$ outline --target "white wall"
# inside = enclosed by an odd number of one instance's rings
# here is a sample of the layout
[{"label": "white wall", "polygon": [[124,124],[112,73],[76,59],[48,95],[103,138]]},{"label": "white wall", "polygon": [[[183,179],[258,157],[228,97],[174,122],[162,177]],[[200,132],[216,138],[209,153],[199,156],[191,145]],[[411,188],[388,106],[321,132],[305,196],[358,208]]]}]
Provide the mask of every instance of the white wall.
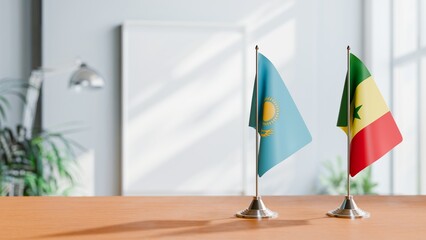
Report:
[{"label": "white wall", "polygon": [[[368,1],[364,7],[366,20],[365,25],[365,32],[364,36],[365,40],[365,60],[385,100],[391,109],[391,80],[391,44],[390,13],[391,5],[390,1],[384,0],[378,0],[376,1]],[[378,186],[377,190],[379,194],[394,194],[391,178],[393,178],[392,169],[392,164],[390,154],[386,154],[382,159],[374,164],[373,173],[374,181],[378,182]]]},{"label": "white wall", "polygon": [[[422,127],[422,123],[425,118],[425,111],[421,111],[424,107],[426,102],[424,97],[425,87],[421,70],[421,60],[426,54],[422,55],[421,44],[421,29],[418,25],[426,26],[425,24],[421,24],[421,16],[425,16],[426,10],[424,1],[394,1],[379,0],[366,2],[366,32],[365,36],[368,65],[394,117],[403,137],[403,141],[388,154],[383,157],[379,162],[374,164],[373,173],[375,180],[379,183],[378,192],[383,194],[409,195],[426,193],[426,180],[425,176],[426,166],[423,162],[426,147],[424,139],[426,135],[425,128]],[[417,8],[416,4],[421,4],[424,8]]]},{"label": "white wall", "polygon": [[346,162],[346,136],[342,130],[336,127],[339,107],[343,90],[344,78],[346,74],[347,64],[346,46],[350,45],[351,51],[362,59],[364,54],[363,37],[363,1],[351,1],[323,0],[318,5],[319,11],[318,18],[316,56],[317,62],[316,66],[317,86],[316,90],[317,94],[316,119],[317,139],[317,161],[332,160],[336,160],[337,155],[341,156]]},{"label": "white wall", "polygon": [[[249,33],[248,48],[253,49],[255,44],[259,44],[263,53],[271,59],[280,71],[313,136],[312,143],[261,178],[261,194],[313,194],[318,183],[318,178],[321,162],[326,159],[334,159],[337,154],[343,155],[345,151],[345,137],[335,126],[346,67],[346,46],[350,44],[354,52],[362,57],[362,1],[315,0],[249,1],[207,1],[185,0],[176,1],[98,0],[80,0],[68,1],[46,0],[43,3],[43,65],[48,66],[56,66],[72,63],[75,57],[79,56],[97,69],[106,79],[106,87],[100,92],[83,92],[78,95],[66,89],[68,79],[66,75],[45,81],[43,91],[43,125],[48,127],[72,121],[79,121],[84,123],[90,128],[73,136],[76,140],[92,151],[95,158],[95,195],[114,195],[120,193],[120,78],[121,74],[120,65],[120,25],[126,20],[182,21],[216,22],[247,25]],[[248,64],[250,73],[248,81],[252,81],[254,66],[254,60]],[[253,185],[249,183],[248,189],[253,189]],[[251,136],[250,143],[255,140]]]},{"label": "white wall", "polygon": [[[31,17],[30,0],[1,0],[0,3],[0,79],[7,78],[26,80],[29,76],[31,69]],[[5,125],[15,128],[15,124],[20,123],[22,112],[22,103],[18,99],[11,97],[11,108],[8,114],[8,120]]]}]

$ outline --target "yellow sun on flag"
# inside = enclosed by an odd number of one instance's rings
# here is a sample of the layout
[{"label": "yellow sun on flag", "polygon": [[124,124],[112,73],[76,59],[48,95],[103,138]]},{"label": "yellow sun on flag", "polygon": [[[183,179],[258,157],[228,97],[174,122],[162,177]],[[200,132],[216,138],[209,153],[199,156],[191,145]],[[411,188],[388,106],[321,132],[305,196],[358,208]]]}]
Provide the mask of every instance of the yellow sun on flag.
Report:
[{"label": "yellow sun on flag", "polygon": [[263,114],[262,118],[263,122],[263,125],[268,126],[272,124],[278,119],[279,115],[279,107],[275,100],[271,97],[267,97],[264,99],[263,108]]}]

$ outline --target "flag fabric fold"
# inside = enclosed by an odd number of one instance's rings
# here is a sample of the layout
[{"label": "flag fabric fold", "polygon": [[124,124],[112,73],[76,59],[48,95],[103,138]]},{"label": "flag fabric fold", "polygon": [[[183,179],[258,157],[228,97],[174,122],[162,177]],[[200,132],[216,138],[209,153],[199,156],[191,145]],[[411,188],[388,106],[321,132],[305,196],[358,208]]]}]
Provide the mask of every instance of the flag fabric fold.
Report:
[{"label": "flag fabric fold", "polygon": [[[273,167],[284,160],[310,142],[312,139],[308,129],[292,98],[278,72],[272,63],[263,55],[258,52],[258,88],[259,92],[258,97],[258,131],[261,137],[260,141],[258,171],[260,177]],[[256,104],[255,100],[256,92],[256,84],[255,82],[250,115],[249,126],[256,128]]]},{"label": "flag fabric fold", "polygon": [[[351,132],[350,171],[350,175],[354,176],[368,166],[379,159],[402,141],[402,136],[395,122],[391,113],[373,79],[370,73],[361,60],[354,55],[350,53],[350,75],[351,91],[350,96],[351,102],[351,115],[350,119],[351,123]],[[345,84],[338,117],[337,126],[340,127],[347,133],[348,120],[347,113],[347,86],[348,82],[346,76]]]}]

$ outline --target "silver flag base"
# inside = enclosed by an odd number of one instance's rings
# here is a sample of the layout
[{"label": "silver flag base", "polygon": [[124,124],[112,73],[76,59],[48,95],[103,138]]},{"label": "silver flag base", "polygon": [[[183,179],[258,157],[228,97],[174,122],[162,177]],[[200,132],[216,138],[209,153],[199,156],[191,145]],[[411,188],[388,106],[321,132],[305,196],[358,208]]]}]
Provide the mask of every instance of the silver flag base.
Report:
[{"label": "silver flag base", "polygon": [[253,199],[249,207],[246,209],[237,213],[236,214],[237,217],[244,218],[255,218],[259,219],[266,218],[275,218],[279,215],[277,213],[272,211],[267,208],[261,199],[261,197],[253,197]]},{"label": "silver flag base", "polygon": [[331,217],[348,218],[354,219],[357,218],[366,218],[371,217],[369,213],[364,211],[358,207],[353,199],[352,195],[348,196],[345,196],[345,198],[341,206],[338,208],[334,210],[327,212],[327,215]]}]

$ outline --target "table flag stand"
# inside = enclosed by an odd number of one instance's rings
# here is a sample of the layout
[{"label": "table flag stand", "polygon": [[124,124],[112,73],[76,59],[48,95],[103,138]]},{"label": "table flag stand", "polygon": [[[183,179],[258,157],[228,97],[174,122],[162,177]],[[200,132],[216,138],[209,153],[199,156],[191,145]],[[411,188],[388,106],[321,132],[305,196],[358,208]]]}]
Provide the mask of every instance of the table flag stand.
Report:
[{"label": "table flag stand", "polygon": [[367,218],[371,215],[369,213],[364,211],[357,206],[354,200],[352,195],[347,195],[344,200],[341,206],[338,208],[334,210],[328,212],[327,215],[331,217],[350,218],[352,219],[357,218]]},{"label": "table flag stand", "polygon": [[347,170],[347,194],[343,202],[340,207],[334,210],[327,212],[327,215],[331,217],[348,218],[354,219],[355,218],[367,218],[371,215],[369,213],[364,211],[358,207],[354,200],[352,195],[350,195],[350,172],[351,138],[351,126],[350,122],[351,116],[351,91],[350,86],[351,88],[350,79],[350,48],[348,45],[347,50],[347,64],[348,68],[347,77],[347,105],[348,103],[347,110],[347,136],[348,136],[347,140],[348,144],[347,149],[347,156],[348,162],[347,160],[348,165]]},{"label": "table flag stand", "polygon": [[256,74],[255,78],[256,86],[256,94],[255,98],[256,104],[256,157],[256,196],[254,196],[252,201],[248,208],[235,214],[240,218],[255,218],[259,219],[266,218],[274,218],[278,216],[278,214],[268,209],[263,202],[259,195],[258,188],[259,177],[258,173],[259,165],[258,167],[259,157],[259,141],[258,128],[259,130],[258,121],[258,51],[259,47],[256,45],[255,49],[256,51]]},{"label": "table flag stand", "polygon": [[252,201],[249,207],[246,209],[237,213],[236,216],[242,218],[274,218],[278,216],[278,214],[277,213],[272,211],[266,207],[262,200],[260,196],[255,196]]}]

